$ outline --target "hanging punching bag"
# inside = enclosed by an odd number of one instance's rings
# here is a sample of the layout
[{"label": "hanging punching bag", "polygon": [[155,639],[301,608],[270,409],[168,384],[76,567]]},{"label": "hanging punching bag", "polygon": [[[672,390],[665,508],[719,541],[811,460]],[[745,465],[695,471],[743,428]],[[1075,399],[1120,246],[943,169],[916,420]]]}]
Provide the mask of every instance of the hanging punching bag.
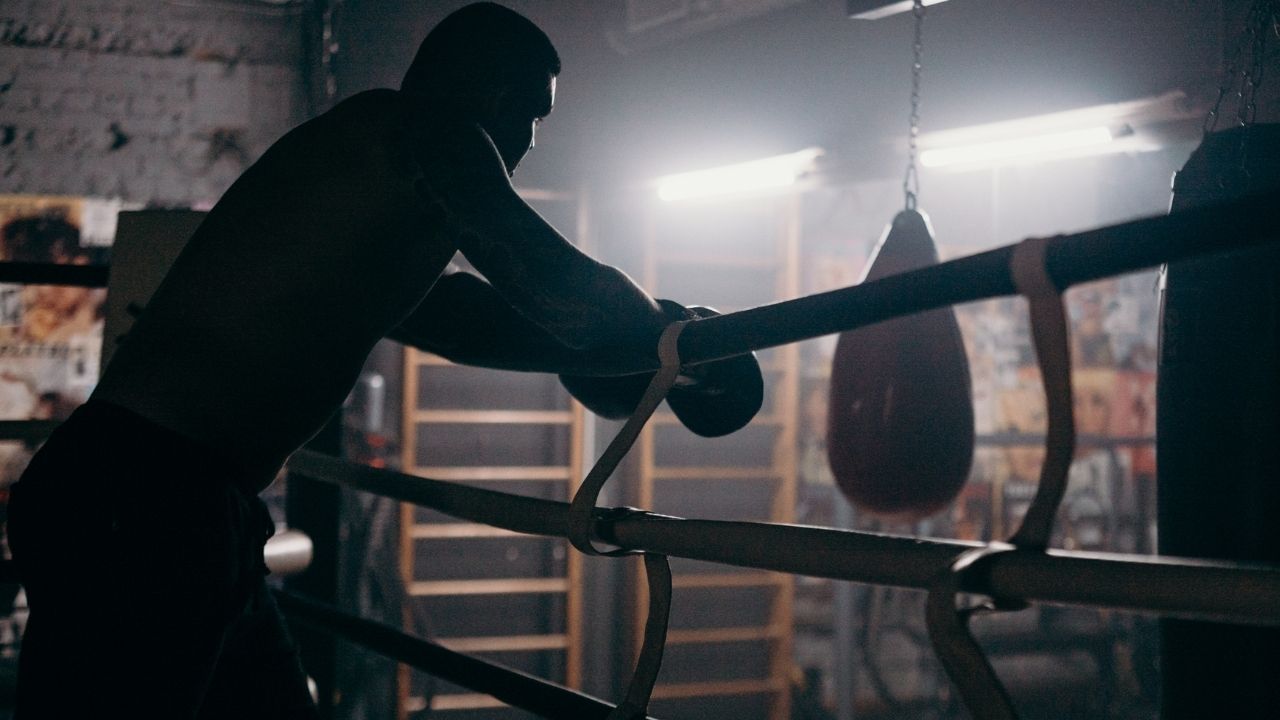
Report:
[{"label": "hanging punching bag", "polygon": [[[1280,366],[1280,247],[1267,246],[1170,264],[1163,282],[1157,398],[1158,545],[1160,554],[1280,564]],[[1162,625],[1163,719],[1170,720],[1211,717],[1276,717],[1280,695],[1280,629],[1165,619]],[[1252,125],[1209,134],[1175,177],[1172,207],[1175,211],[1280,188],[1280,125]]]},{"label": "hanging punching bag", "polygon": [[[839,337],[832,368],[828,425],[828,452],[832,471],[841,490],[859,509],[904,520],[918,519],[942,509],[956,497],[968,475],[973,455],[974,425],[970,374],[960,331],[952,308],[940,308],[845,332]],[[877,245],[863,282],[875,280],[938,263],[939,258],[930,223],[924,214],[908,208],[896,216]]]}]

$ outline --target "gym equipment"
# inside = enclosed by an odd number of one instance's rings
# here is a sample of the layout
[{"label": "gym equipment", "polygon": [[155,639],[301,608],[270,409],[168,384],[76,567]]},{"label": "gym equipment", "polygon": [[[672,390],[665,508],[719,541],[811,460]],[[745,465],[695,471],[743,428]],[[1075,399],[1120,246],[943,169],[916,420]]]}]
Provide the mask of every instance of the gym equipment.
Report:
[{"label": "gym equipment", "polygon": [[[940,308],[846,332],[839,337],[832,367],[827,435],[828,456],[836,482],[848,499],[862,510],[906,520],[920,519],[943,508],[956,497],[968,476],[973,454],[974,426],[970,376],[964,347],[953,309]],[[878,242],[862,282],[867,283],[937,264],[940,260],[928,216],[917,210],[919,182],[916,164],[923,43],[924,2],[913,1],[914,37],[907,166],[903,182],[905,209],[897,214]]]},{"label": "gym equipment", "polygon": [[[1159,549],[1160,554],[1254,562],[1280,562],[1280,444],[1280,280],[1280,250],[1273,245],[1168,264],[1162,292],[1160,354],[1157,387],[1157,450]],[[1280,629],[1250,628],[1198,621],[1166,620],[1161,622],[1164,719],[1203,717],[1250,717],[1261,708],[1280,708]],[[1175,178],[1173,204],[1174,212],[1261,191],[1280,189],[1280,125],[1252,125],[1209,134]]]},{"label": "gym equipment", "polygon": [[[951,308],[939,308],[843,333],[838,340],[831,377],[828,434],[828,456],[838,486],[857,507],[876,513],[913,519],[929,515],[950,503],[964,485],[973,456],[974,426],[969,368],[957,321]],[[895,218],[878,244],[864,283],[938,263],[938,255],[927,216],[916,210],[903,210]]]}]

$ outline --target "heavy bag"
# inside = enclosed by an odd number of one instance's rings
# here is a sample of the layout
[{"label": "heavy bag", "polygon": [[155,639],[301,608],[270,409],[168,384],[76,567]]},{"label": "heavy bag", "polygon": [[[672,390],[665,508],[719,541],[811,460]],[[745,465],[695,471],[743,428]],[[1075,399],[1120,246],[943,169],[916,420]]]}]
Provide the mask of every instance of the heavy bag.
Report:
[{"label": "heavy bag", "polygon": [[[1269,245],[1172,263],[1166,268],[1161,299],[1160,351],[1157,384],[1157,460],[1158,546],[1160,554],[1280,564],[1280,379],[1280,247]],[[1167,618],[1161,622],[1162,719],[1276,716],[1280,701],[1280,628],[1249,627]],[[1208,134],[1175,177],[1172,210],[1176,211],[1280,189],[1280,124],[1259,124]]]},{"label": "heavy bag", "polygon": [[[839,337],[831,373],[827,444],[830,464],[839,488],[854,505],[866,511],[905,520],[920,519],[948,505],[961,490],[969,472],[973,454],[974,426],[970,375],[962,337],[952,308],[940,308],[845,332]],[[903,210],[892,221],[877,245],[862,282],[871,281],[938,263],[938,254],[928,217],[915,210]]]}]

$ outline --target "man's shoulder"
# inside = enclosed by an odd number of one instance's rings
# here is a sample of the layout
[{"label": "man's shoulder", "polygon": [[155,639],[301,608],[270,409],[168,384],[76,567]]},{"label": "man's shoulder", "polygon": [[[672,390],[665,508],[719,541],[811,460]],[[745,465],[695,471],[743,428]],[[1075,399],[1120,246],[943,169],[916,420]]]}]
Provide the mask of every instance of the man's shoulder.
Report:
[{"label": "man's shoulder", "polygon": [[362,91],[339,102],[324,115],[346,118],[353,117],[387,119],[397,119],[406,112],[406,105],[402,93],[396,90],[384,88]]}]

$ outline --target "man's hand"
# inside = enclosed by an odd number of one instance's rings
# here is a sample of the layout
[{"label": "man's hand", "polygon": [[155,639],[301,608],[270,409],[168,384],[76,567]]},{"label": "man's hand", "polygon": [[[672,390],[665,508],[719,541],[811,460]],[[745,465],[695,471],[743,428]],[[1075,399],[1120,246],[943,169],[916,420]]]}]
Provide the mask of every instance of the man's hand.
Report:
[{"label": "man's hand", "polygon": [[[685,368],[666,397],[668,404],[681,422],[691,431],[703,437],[717,437],[729,434],[746,425],[758,413],[763,401],[763,380],[756,356],[752,353]],[[571,394],[596,414],[611,419],[624,419],[633,413],[653,376],[647,373],[617,377],[560,376],[561,383]],[[668,321],[691,320],[717,315],[717,311],[702,307],[685,307],[668,300],[659,300]]]},{"label": "man's hand", "polygon": [[[718,437],[737,431],[753,419],[763,405],[763,378],[755,353],[751,353],[685,368],[667,397],[667,403],[684,426],[695,434],[705,437]],[[711,308],[692,306],[686,309],[699,319],[720,314]]]}]

